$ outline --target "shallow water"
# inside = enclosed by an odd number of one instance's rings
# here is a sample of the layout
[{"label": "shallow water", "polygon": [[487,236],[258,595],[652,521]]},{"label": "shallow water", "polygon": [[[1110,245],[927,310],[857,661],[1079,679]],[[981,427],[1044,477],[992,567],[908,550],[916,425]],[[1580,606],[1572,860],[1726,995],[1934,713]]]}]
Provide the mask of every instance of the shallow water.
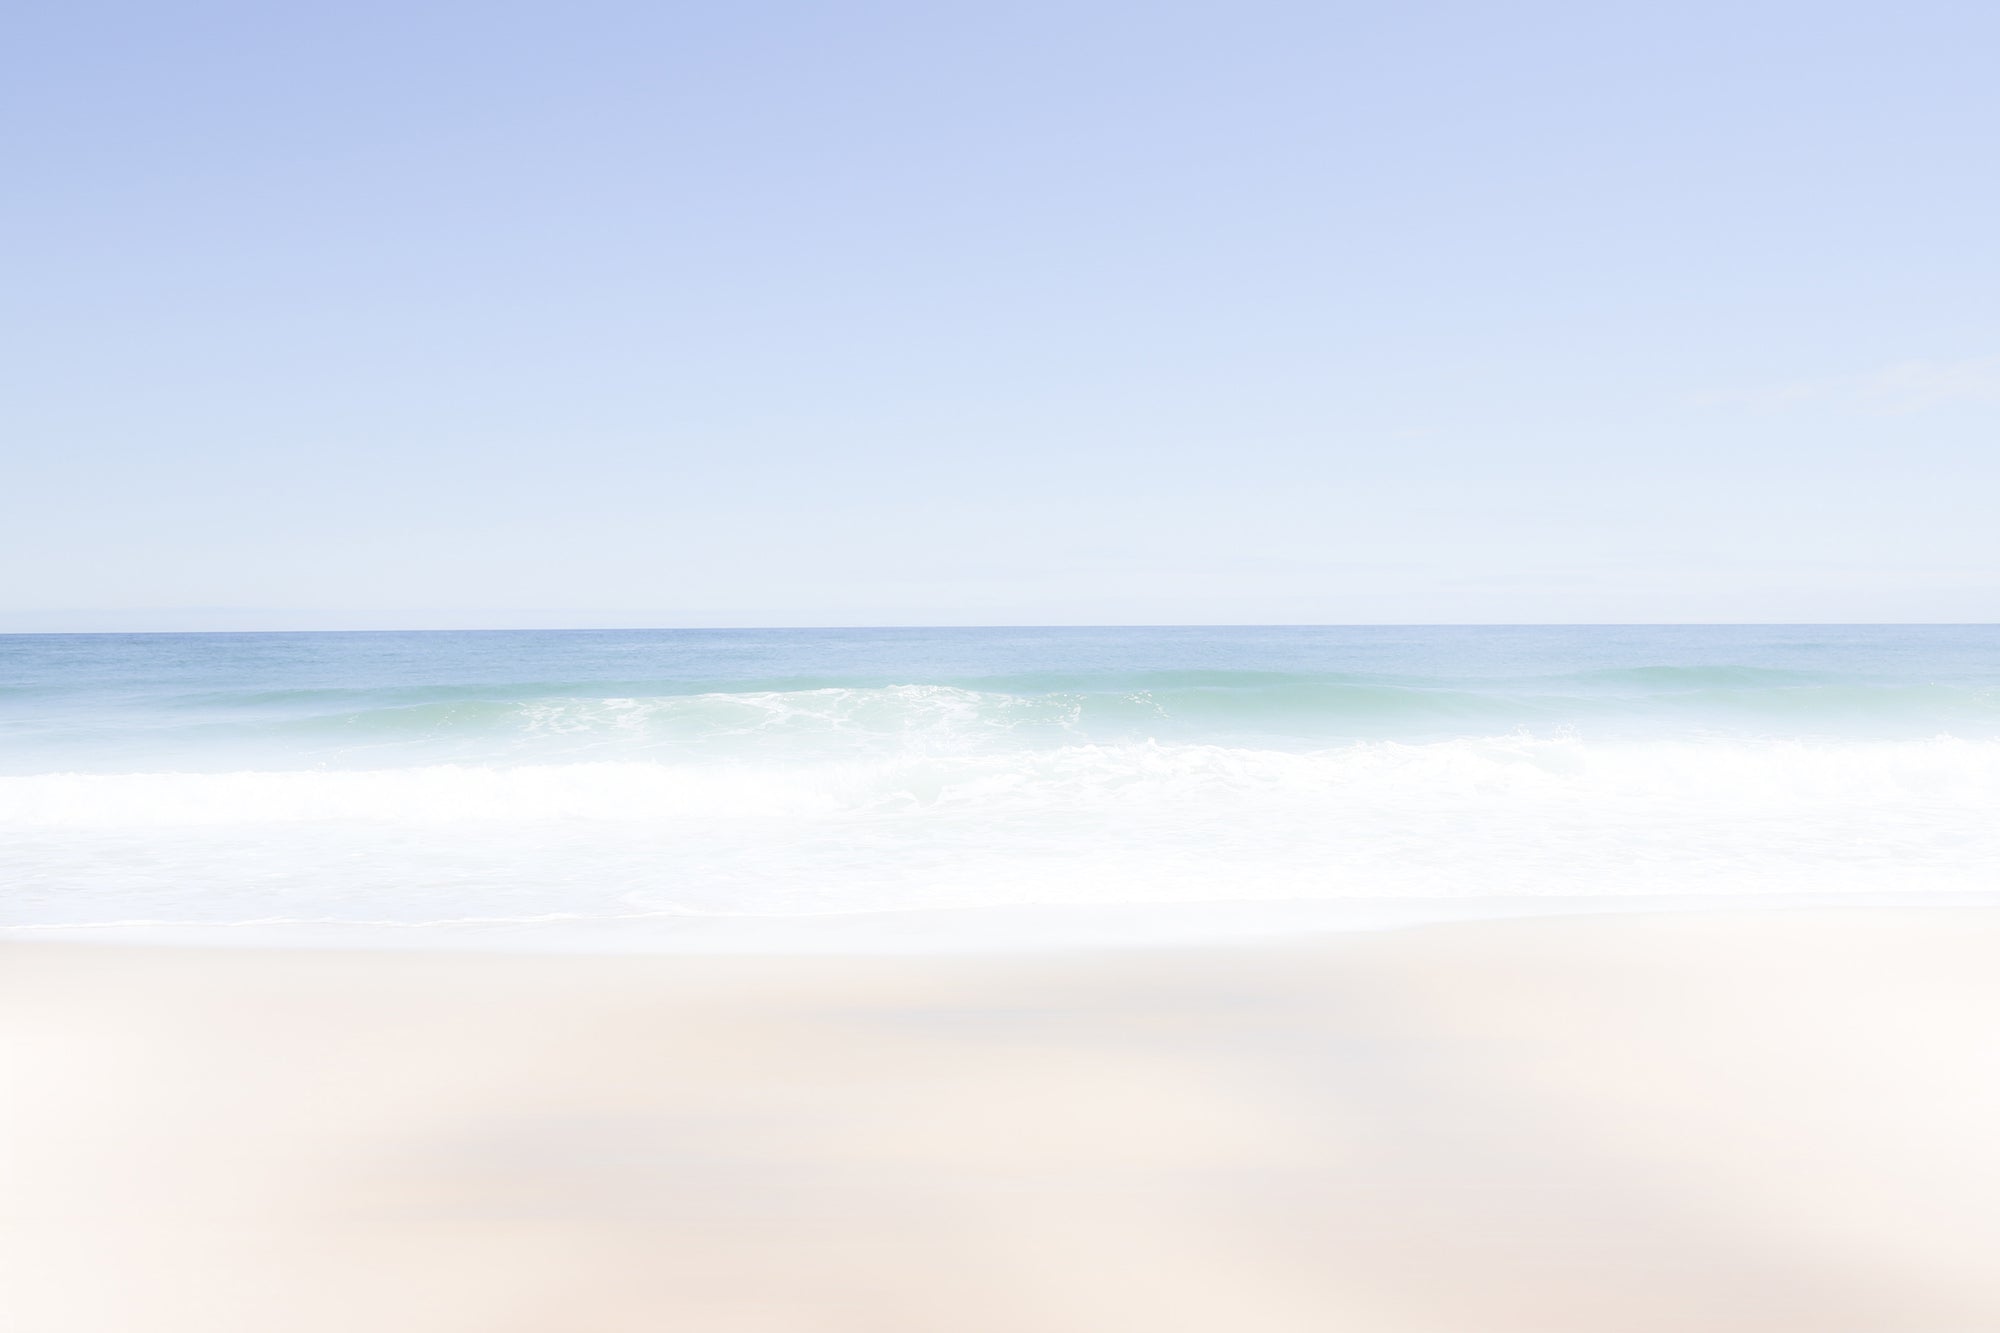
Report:
[{"label": "shallow water", "polygon": [[1081,909],[1163,921],[1170,905],[1206,904],[1194,920],[1330,921],[1396,904],[1448,904],[1453,914],[1547,902],[1979,895],[2000,887],[2000,626],[841,630],[0,636],[0,926],[16,934],[358,939],[671,948],[730,925],[739,944],[806,921],[871,914],[952,910],[962,932],[993,930],[991,914],[1038,909],[1032,932],[1058,936]]}]

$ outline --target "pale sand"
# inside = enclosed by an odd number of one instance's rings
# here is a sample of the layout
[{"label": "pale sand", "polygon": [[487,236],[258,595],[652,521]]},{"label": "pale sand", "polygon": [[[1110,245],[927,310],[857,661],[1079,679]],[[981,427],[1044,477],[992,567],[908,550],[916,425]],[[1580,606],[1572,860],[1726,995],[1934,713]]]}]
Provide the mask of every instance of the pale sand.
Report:
[{"label": "pale sand", "polygon": [[25,1333],[744,1330],[1515,1333],[1783,1330],[1950,1333],[2000,1329],[2000,912],[1967,909],[1548,919],[1423,928],[1268,949],[986,960],[513,957],[15,946],[0,952],[0,1327]]}]

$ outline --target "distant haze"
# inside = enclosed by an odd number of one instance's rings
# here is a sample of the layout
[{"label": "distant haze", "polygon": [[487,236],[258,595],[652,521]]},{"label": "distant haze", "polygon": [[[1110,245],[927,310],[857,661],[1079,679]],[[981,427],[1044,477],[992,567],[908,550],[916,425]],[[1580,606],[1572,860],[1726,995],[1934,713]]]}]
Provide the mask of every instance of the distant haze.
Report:
[{"label": "distant haze", "polygon": [[9,275],[0,295],[0,629],[829,624],[1726,621],[2000,620],[2000,78],[2000,7],[1979,3],[1409,4],[392,4],[80,3],[21,8],[0,54]]}]

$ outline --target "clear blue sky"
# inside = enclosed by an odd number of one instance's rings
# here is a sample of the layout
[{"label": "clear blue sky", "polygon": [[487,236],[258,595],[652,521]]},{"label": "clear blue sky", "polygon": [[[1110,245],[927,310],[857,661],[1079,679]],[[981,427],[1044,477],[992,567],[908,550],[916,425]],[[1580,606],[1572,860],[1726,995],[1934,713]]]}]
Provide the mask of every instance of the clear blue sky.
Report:
[{"label": "clear blue sky", "polygon": [[0,628],[622,624],[1795,620],[1996,620],[2000,609],[2000,7],[1990,3],[1212,4],[128,3],[17,7],[0,47],[7,279],[0,287]]}]

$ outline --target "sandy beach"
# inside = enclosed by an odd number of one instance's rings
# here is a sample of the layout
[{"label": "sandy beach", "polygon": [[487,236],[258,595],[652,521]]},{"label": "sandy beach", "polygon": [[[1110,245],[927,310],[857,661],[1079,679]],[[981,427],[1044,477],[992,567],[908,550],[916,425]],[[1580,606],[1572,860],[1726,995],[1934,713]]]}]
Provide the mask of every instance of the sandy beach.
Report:
[{"label": "sandy beach", "polygon": [[1,1326],[41,1333],[353,1329],[496,1333],[1190,1329],[1475,1333],[1660,1330],[1945,1333],[2000,1327],[2000,912],[1968,908],[1556,918],[1437,926],[1231,950],[974,958],[521,956],[18,945],[0,950]]}]

